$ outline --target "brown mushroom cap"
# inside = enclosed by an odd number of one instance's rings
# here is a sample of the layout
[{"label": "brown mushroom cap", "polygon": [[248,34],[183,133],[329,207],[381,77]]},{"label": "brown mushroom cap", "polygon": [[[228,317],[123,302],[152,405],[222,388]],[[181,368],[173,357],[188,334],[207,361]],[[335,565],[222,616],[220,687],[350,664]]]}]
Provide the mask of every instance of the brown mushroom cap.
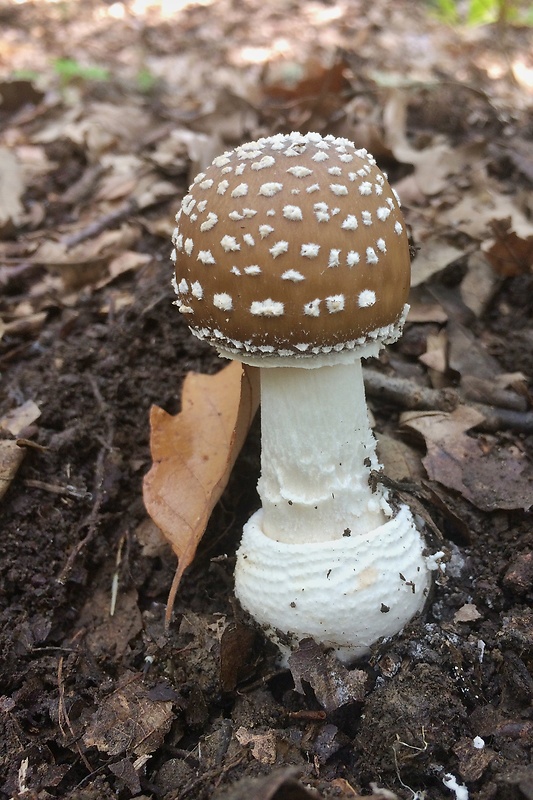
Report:
[{"label": "brown mushroom cap", "polygon": [[410,258],[407,236],[398,200],[372,156],[347,140],[313,133],[294,133],[258,139],[221,155],[195,179],[181,205],[174,234],[175,285],[179,307],[194,334],[214,344],[220,350],[239,355],[304,356],[357,349],[367,341],[395,339],[401,324],[410,283]]}]

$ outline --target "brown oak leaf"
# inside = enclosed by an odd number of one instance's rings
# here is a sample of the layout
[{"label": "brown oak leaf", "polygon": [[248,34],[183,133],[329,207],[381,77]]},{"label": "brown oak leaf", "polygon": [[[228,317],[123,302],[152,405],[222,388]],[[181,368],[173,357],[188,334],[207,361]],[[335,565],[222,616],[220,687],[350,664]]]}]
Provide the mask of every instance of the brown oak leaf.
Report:
[{"label": "brown oak leaf", "polygon": [[245,439],[259,402],[259,377],[256,369],[233,362],[215,375],[189,373],[184,380],[181,411],[174,417],[155,405],[150,415],[152,467],[144,479],[143,494],[146,509],[171,546],[178,559],[178,565],[168,599],[166,621],[168,626],[175,597],[184,571],[192,562],[212,511],[227,484],[232,468]]}]

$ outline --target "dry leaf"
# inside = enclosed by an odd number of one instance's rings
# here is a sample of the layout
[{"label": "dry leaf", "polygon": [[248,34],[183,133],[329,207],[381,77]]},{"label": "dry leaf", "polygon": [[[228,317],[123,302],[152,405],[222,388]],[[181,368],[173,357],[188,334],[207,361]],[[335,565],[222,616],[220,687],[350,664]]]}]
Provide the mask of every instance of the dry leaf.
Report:
[{"label": "dry leaf", "polygon": [[498,362],[483,346],[470,330],[455,320],[451,319],[447,326],[448,342],[448,359],[449,367],[456,372],[463,378],[467,376],[474,376],[491,381],[495,380],[502,371]]},{"label": "dry leaf", "polygon": [[7,335],[37,336],[48,316],[47,311],[32,313],[25,316],[17,317],[14,311],[12,315],[13,317],[9,322],[5,323],[0,318],[0,340]]},{"label": "dry leaf", "polygon": [[169,544],[162,535],[160,530],[150,518],[147,518],[139,524],[135,530],[135,536],[142,549],[141,550],[142,556],[149,558],[160,557],[165,557],[168,553]]},{"label": "dry leaf", "polygon": [[14,226],[18,224],[24,211],[21,200],[25,188],[22,169],[16,157],[6,148],[2,147],[0,151],[0,238],[4,230],[10,232]]},{"label": "dry leaf", "polygon": [[477,608],[475,604],[470,603],[466,603],[460,608],[456,612],[453,619],[455,623],[465,623],[474,622],[480,619],[482,615],[480,613]]},{"label": "dry leaf", "polygon": [[86,747],[95,747],[101,752],[114,756],[130,753],[140,756],[152,753],[159,747],[170,728],[173,719],[172,702],[151,700],[148,691],[143,685],[139,676],[130,673],[122,687],[118,688],[101,703],[94,714],[83,737],[83,741]]},{"label": "dry leaf", "polygon": [[450,182],[450,177],[462,174],[467,166],[480,156],[484,149],[483,143],[474,142],[453,148],[445,141],[436,139],[435,143],[421,150],[414,149],[407,138],[407,102],[408,96],[405,92],[396,90],[391,92],[383,114],[385,142],[400,163],[412,164],[414,168],[414,179],[419,189],[426,195],[433,196],[446,189]]},{"label": "dry leaf", "polygon": [[500,193],[487,181],[480,181],[480,185],[473,186],[471,190],[465,191],[458,203],[448,209],[442,209],[440,213],[440,224],[450,226],[453,230],[465,233],[472,238],[486,243],[487,234],[491,232],[495,221],[510,220],[511,227],[515,234],[522,239],[527,239],[533,235],[533,224],[519,207],[515,196]]},{"label": "dry leaf", "polygon": [[185,129],[171,130],[168,136],[160,142],[155,150],[150,156],[150,160],[162,169],[171,174],[179,174],[187,171],[187,167],[190,163],[190,172],[196,173],[206,168],[223,147],[218,135],[211,134],[209,135]]},{"label": "dry leaf", "polygon": [[380,432],[377,436],[377,454],[380,462],[383,466],[383,473],[389,479],[397,483],[404,481],[412,483],[418,483],[425,477],[419,453],[402,440]]},{"label": "dry leaf", "polygon": [[139,107],[135,104],[94,102],[83,106],[77,105],[69,109],[58,118],[52,121],[33,137],[33,142],[46,143],[66,138],[85,150],[94,161],[107,152],[130,152],[135,150],[143,136],[149,131],[152,120],[146,110]]},{"label": "dry leaf", "polygon": [[237,740],[244,747],[249,746],[253,757],[262,764],[274,764],[276,760],[276,737],[274,731],[267,731],[263,733],[252,732],[242,726],[234,733]]},{"label": "dry leaf", "polygon": [[486,311],[500,283],[499,279],[485,255],[480,251],[476,251],[468,257],[468,270],[460,285],[460,295],[465,305],[479,318]]},{"label": "dry leaf", "polygon": [[152,260],[152,256],[134,251],[130,250],[126,250],[111,260],[108,266],[108,275],[97,284],[95,288],[101,288],[107,285],[126,273],[145,265]]},{"label": "dry leaf", "polygon": [[495,235],[495,240],[485,251],[486,256],[498,275],[505,277],[515,277],[533,271],[533,234],[526,237],[519,237],[511,228],[511,219],[493,222],[492,228]]},{"label": "dry leaf", "polygon": [[412,263],[411,287],[416,287],[429,280],[435,275],[460,258],[464,255],[464,251],[447,243],[442,237],[428,237],[420,244],[420,249]]},{"label": "dry leaf", "polygon": [[[14,439],[0,439],[0,499],[4,496],[23,461],[26,454],[26,448],[19,445]],[[33,401],[29,400],[8,412],[0,418],[0,430],[9,433],[14,436],[19,436],[29,428],[41,415],[40,409]]]},{"label": "dry leaf", "polygon": [[314,106],[320,98],[322,106],[326,100],[331,102],[335,94],[341,100],[341,94],[348,86],[346,75],[347,71],[347,63],[341,59],[335,61],[331,64],[324,64],[314,56],[304,63],[288,60],[275,60],[266,65],[262,87],[268,101],[283,104],[292,102],[306,106],[310,104]]},{"label": "dry leaf", "polygon": [[25,448],[21,447],[13,440],[0,440],[0,500],[3,497],[15,476],[25,456]]},{"label": "dry leaf", "polygon": [[22,432],[36,421],[41,416],[41,412],[35,401],[29,400],[21,405],[13,409],[0,418],[0,429],[7,431],[14,436],[20,436]]},{"label": "dry leaf", "polygon": [[[446,371],[448,366],[447,359],[447,352],[448,340],[446,330],[442,330],[435,334],[429,333],[426,338],[426,352],[418,358],[431,372],[435,372],[442,376]],[[433,386],[437,388],[439,384],[438,377],[440,376],[431,375],[432,382]]]},{"label": "dry leaf", "polygon": [[132,153],[109,153],[103,155],[99,161],[105,172],[100,180],[98,189],[93,198],[97,201],[112,201],[119,200],[129,197],[134,191],[138,178],[146,173],[146,166],[142,159]]},{"label": "dry leaf", "polygon": [[401,416],[402,425],[422,435],[428,450],[423,463],[430,478],[455,491],[483,511],[522,509],[528,511],[533,504],[533,470],[524,453],[510,447],[498,446],[488,450],[478,439],[467,435],[466,431],[478,424],[485,418],[475,409],[465,406],[460,406],[451,413],[439,412],[428,413],[408,412]]},{"label": "dry leaf", "polygon": [[144,481],[144,501],[148,512],[171,546],[179,561],[167,605],[167,625],[169,620],[176,592],[185,569],[193,561],[197,546],[203,535],[212,510],[223,492],[258,405],[259,385],[257,370],[233,362],[214,376],[188,373],[183,384],[181,412],[173,417],[157,406],[151,410],[151,447],[153,466]]},{"label": "dry leaf", "polygon": [[36,263],[45,265],[51,272],[59,272],[66,288],[76,290],[86,285],[93,284],[103,281],[101,285],[105,285],[109,271],[107,265],[125,252],[129,252],[140,236],[139,228],[124,222],[120,227],[103,231],[97,235],[88,238],[70,247],[66,236],[60,241],[46,239],[40,244],[33,255],[32,260]]},{"label": "dry leaf", "polygon": [[410,306],[407,319],[408,323],[432,323],[442,324],[447,322],[448,318],[448,314],[439,303],[433,303],[418,301],[412,294],[410,297]]},{"label": "dry leaf", "polygon": [[331,714],[344,706],[362,703],[366,693],[367,674],[362,670],[356,669],[350,670],[340,663],[331,652],[324,652],[323,648],[311,638],[300,641],[299,646],[289,657],[289,666],[297,692],[305,694],[304,685],[309,685],[313,690],[317,701],[327,714]]},{"label": "dry leaf", "polygon": [[147,175],[139,179],[132,194],[132,198],[136,201],[138,209],[142,210],[170,198],[175,198],[176,192],[175,185],[171,182],[159,179],[155,172]]}]

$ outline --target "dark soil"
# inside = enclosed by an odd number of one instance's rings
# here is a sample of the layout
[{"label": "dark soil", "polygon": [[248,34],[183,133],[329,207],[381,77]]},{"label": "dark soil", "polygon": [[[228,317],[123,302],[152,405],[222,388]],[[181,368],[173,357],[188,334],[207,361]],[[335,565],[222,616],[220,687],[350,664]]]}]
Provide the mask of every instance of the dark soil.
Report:
[{"label": "dark soil", "polygon": [[[42,416],[19,436],[26,455],[2,502],[0,529],[0,798],[102,800],[109,798],[301,800],[314,797],[350,799],[363,795],[434,800],[530,800],[533,796],[533,521],[523,509],[481,511],[457,493],[427,479],[414,497],[442,533],[441,545],[451,556],[445,573],[438,576],[426,611],[395,639],[380,644],[353,672],[333,666],[328,655],[312,649],[311,677],[299,685],[298,675],[276,667],[274,650],[242,615],[232,599],[233,557],[243,522],[258,507],[255,486],[259,470],[258,425],[253,427],[223,498],[216,508],[194,564],[182,582],[168,634],[164,628],[165,605],[176,561],[149,521],[142,501],[142,480],[150,466],[148,414],[152,403],[177,414],[182,380],[189,370],[212,372],[221,366],[216,356],[192,337],[172,302],[168,241],[152,232],[145,220],[172,216],[187,183],[184,173],[174,176],[177,198],[132,219],[144,229],[136,249],[153,257],[144,266],[100,287],[88,284],[70,293],[48,294],[42,326],[14,330],[0,339],[0,416],[32,399]],[[533,277],[527,272],[501,279],[483,313],[465,316],[464,325],[508,373],[522,371],[529,383],[533,376]],[[411,323],[404,338],[376,367],[386,374],[419,375],[418,348],[428,335],[428,324]],[[30,297],[33,286],[48,274],[43,266],[30,264],[5,280],[0,312],[8,312]],[[504,426],[478,435],[491,447],[512,447],[532,458],[533,432]],[[373,398],[370,402],[378,430],[398,439],[399,405]],[[38,189],[46,195],[74,182],[82,172],[79,149],[71,150],[54,185]],[[462,275],[446,272],[433,279],[437,295],[457,298]],[[191,8],[186,32],[193,37],[200,19],[201,7]],[[421,106],[410,123],[422,136],[428,122]],[[336,671],[347,693],[337,696],[326,679]],[[527,193],[531,188],[524,174],[516,175],[513,191]],[[163,47],[168,30],[148,29]],[[50,206],[48,224],[65,210]],[[458,375],[446,374],[446,386],[456,387]],[[132,301],[115,307],[117,293]],[[503,168],[503,156],[494,157],[494,166]],[[162,108],[150,100],[155,115]]]}]

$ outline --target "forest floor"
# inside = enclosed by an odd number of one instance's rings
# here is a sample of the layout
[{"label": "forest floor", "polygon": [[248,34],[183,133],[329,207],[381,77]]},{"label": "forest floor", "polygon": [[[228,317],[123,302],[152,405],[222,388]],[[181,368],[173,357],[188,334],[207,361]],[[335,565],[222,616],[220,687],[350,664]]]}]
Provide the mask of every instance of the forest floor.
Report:
[{"label": "forest floor", "polygon": [[[289,800],[380,798],[531,800],[533,796],[533,524],[530,513],[533,497],[533,73],[531,29],[515,24],[452,29],[436,18],[423,3],[350,0],[228,0],[173,3],[0,1],[0,489],[0,770],[1,798]],[[179,412],[182,380],[189,371],[215,373],[221,361],[190,333],[173,304],[169,242],[175,213],[192,177],[223,150],[265,134],[293,130],[334,133],[371,150],[399,192],[414,244],[412,307],[403,338],[367,368],[367,391],[388,482],[425,518],[428,534],[447,555],[426,608],[398,637],[380,643],[350,671],[308,641],[286,671],[276,667],[275,652],[240,614],[231,595],[234,555],[243,523],[257,507],[258,423],[254,425],[178,594],[168,635],[163,622],[176,561],[144,509],[141,483],[151,464],[149,412],[154,403],[172,414]]]}]

